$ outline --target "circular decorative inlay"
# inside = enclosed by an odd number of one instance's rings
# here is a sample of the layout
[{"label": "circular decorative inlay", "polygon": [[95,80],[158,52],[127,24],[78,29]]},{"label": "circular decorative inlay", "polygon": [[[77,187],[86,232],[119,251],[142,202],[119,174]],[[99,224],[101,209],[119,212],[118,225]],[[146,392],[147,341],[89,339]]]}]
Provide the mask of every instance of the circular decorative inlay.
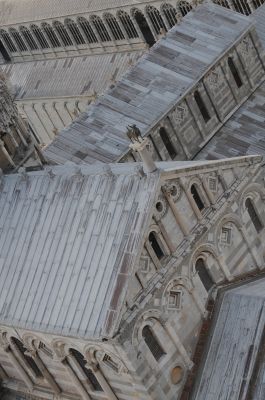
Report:
[{"label": "circular decorative inlay", "polygon": [[156,204],[156,208],[159,213],[161,213],[163,210],[163,203],[160,201],[159,200]]},{"label": "circular decorative inlay", "polygon": [[174,385],[176,385],[180,383],[182,381],[184,373],[183,368],[181,366],[177,366],[173,368],[171,372],[171,380]]},{"label": "circular decorative inlay", "polygon": [[167,203],[166,202],[163,198],[159,198],[155,205],[156,211],[156,216],[160,218],[164,216],[166,214],[168,207]]}]

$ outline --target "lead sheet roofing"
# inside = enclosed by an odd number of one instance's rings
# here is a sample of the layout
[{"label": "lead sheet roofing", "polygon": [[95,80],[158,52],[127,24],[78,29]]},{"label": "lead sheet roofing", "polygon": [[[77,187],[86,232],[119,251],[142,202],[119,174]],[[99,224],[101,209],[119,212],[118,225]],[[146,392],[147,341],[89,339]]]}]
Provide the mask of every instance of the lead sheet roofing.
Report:
[{"label": "lead sheet roofing", "polygon": [[[197,80],[201,78],[210,66],[231,47],[240,36],[250,28],[251,23],[248,18],[240,14],[212,4],[205,4],[198,7],[184,17],[182,21],[169,31],[166,37],[157,42],[123,77],[117,84],[98,99],[95,104],[90,105],[85,113],[59,134],[51,145],[46,149],[45,154],[50,161],[61,164],[68,160],[78,163],[83,162],[92,164],[96,161],[107,162],[117,161],[128,149],[128,140],[126,136],[127,126],[135,123],[144,134],[175,104],[183,97],[183,93],[193,87]],[[79,157],[81,151],[82,157]]]}]

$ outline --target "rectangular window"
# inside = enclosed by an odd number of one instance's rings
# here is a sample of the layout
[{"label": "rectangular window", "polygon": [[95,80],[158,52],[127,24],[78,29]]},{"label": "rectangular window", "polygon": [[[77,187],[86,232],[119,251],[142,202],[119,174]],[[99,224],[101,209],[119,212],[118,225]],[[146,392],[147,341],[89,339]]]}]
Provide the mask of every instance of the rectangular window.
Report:
[{"label": "rectangular window", "polygon": [[227,244],[231,244],[232,234],[232,230],[230,228],[226,227],[222,227],[221,236],[221,243]]},{"label": "rectangular window", "polygon": [[181,292],[179,291],[170,291],[168,304],[168,308],[175,309],[179,309],[181,306]]}]

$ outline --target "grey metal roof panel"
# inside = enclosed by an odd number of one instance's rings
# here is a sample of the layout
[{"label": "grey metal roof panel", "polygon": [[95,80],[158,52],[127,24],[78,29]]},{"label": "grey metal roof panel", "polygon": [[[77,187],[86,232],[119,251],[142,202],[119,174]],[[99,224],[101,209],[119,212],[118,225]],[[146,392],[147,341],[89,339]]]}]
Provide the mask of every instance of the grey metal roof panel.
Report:
[{"label": "grey metal roof panel", "polygon": [[[92,148],[91,139],[97,133],[97,142],[93,141],[93,149],[101,149],[111,132],[117,143],[104,151],[105,157],[111,162],[115,161],[128,150],[128,141],[125,137],[127,125],[136,123],[144,135],[169,109],[172,105],[178,102],[186,91],[188,91],[207,70],[228,48],[232,46],[237,38],[250,28],[251,23],[248,18],[219,6],[211,4],[203,4],[191,12],[162,39],[154,45],[150,51],[144,54],[136,64],[126,72],[122,79],[95,102],[95,104],[89,106],[86,112],[58,135],[52,144],[46,149],[45,154],[51,161],[60,163],[63,156],[65,161],[74,159],[74,154],[81,149],[85,152]],[[61,154],[60,158],[56,156],[56,149],[61,147],[71,137],[73,142],[71,147],[64,146],[65,155]],[[91,162],[88,158],[78,162]],[[96,153],[93,161],[98,161]]]},{"label": "grey metal roof panel", "polygon": [[147,227],[159,179],[160,171],[143,178],[138,172],[138,164],[109,166],[82,166],[81,169],[74,166],[63,166],[43,171],[10,175],[1,177],[0,199],[0,321],[4,324],[59,334],[98,338],[112,335],[120,315],[120,308],[127,289],[127,285],[135,260],[141,248],[141,241]]},{"label": "grey metal roof panel", "polygon": [[199,153],[196,157],[196,159],[201,160],[222,159],[226,157],[232,157],[255,154],[265,155],[265,83],[263,83],[229,120],[211,140],[206,145]]},{"label": "grey metal roof panel", "polygon": [[112,84],[114,74],[116,80],[120,79],[129,67],[129,65],[134,64],[139,57],[143,54],[143,51],[132,51],[109,54],[82,56],[58,59],[57,60],[33,61],[18,63],[2,66],[1,68],[9,77],[15,92],[16,101],[39,98],[47,98],[49,99],[58,97],[93,96],[95,93],[100,94]]}]

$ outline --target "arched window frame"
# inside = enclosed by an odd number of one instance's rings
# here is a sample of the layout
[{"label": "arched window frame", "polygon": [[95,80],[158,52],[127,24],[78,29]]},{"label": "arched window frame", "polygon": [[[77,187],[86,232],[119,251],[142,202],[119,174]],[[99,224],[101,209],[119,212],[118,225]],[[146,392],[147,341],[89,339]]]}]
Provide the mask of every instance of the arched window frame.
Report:
[{"label": "arched window frame", "polygon": [[39,47],[31,31],[25,26],[21,26],[19,30],[20,30],[20,32],[28,46],[28,47],[31,51],[35,51],[39,49]]},{"label": "arched window frame", "polygon": [[80,28],[87,40],[89,44],[98,43],[98,40],[92,27],[92,24],[84,17],[79,17],[77,20],[77,22]]},{"label": "arched window frame", "polygon": [[237,67],[232,57],[228,57],[227,62],[229,69],[232,75],[237,87],[239,88],[243,86],[243,81],[241,77]]},{"label": "arched window frame", "polygon": [[201,115],[206,125],[211,119],[211,117],[209,112],[201,95],[199,91],[200,90],[195,90],[193,95],[194,97],[194,99],[197,105]]},{"label": "arched window frame", "polygon": [[9,31],[10,34],[20,52],[28,52],[28,48],[21,35],[16,29],[12,28],[10,28]]},{"label": "arched window frame", "polygon": [[40,27],[34,24],[30,26],[30,27],[32,34],[38,43],[39,45],[42,49],[46,49],[50,48],[50,46],[45,36]]},{"label": "arched window frame", "polygon": [[119,24],[115,16],[110,13],[105,13],[104,16],[104,20],[108,26],[115,40],[125,40],[125,37]]},{"label": "arched window frame", "polygon": [[64,46],[68,47],[69,46],[73,46],[74,44],[70,35],[67,30],[65,25],[60,21],[54,21],[53,23],[53,27],[56,32],[61,40]]},{"label": "arched window frame", "polygon": [[48,39],[48,42],[52,44],[50,45],[54,48],[58,48],[63,46],[62,45],[56,33],[51,25],[47,23],[42,23],[42,28],[45,34]]},{"label": "arched window frame", "polygon": [[89,381],[95,393],[103,393],[104,391],[98,380],[95,375],[92,369],[87,366],[87,362],[86,359],[82,353],[77,350],[73,348],[70,348],[69,351],[72,356],[75,360]]},{"label": "arched window frame", "polygon": [[[147,238],[147,250],[149,247],[152,249],[152,253],[155,255],[156,259],[160,262],[162,262],[164,258],[170,254],[170,251],[161,233],[156,225],[154,225],[150,227]],[[153,246],[150,240],[150,235],[153,234],[156,242],[160,250],[160,252],[156,251]],[[152,258],[152,254],[150,254],[151,256]]]},{"label": "arched window frame", "polygon": [[96,15],[92,15],[90,18],[91,23],[92,23],[96,30],[98,34],[101,41],[104,42],[109,42],[112,40],[104,23],[100,17]]},{"label": "arched window frame", "polygon": [[154,45],[156,41],[155,37],[155,33],[153,27],[149,24],[147,19],[143,12],[139,9],[138,8],[134,8],[131,12],[136,24],[138,28],[141,33],[142,37],[144,40],[150,47]]},{"label": "arched window frame", "polygon": [[118,10],[117,17],[118,19],[122,25],[129,39],[134,39],[139,37],[138,33],[130,16],[129,15],[129,14],[122,10],[120,10],[119,12]]},{"label": "arched window frame", "polygon": [[172,28],[177,22],[176,14],[178,14],[174,6],[168,3],[164,3],[161,7],[161,14],[163,14],[167,22],[169,27]]},{"label": "arched window frame", "polygon": [[156,362],[160,362],[160,361],[166,354],[166,353],[159,339],[155,334],[154,329],[154,325],[151,323],[146,322],[142,328],[142,337],[145,344],[149,351],[152,355]]},{"label": "arched window frame", "polygon": [[227,0],[213,0],[213,4],[214,3],[221,6],[229,9],[231,8]]},{"label": "arched window frame", "polygon": [[178,3],[178,8],[180,12],[183,17],[189,13],[193,8],[191,4],[188,2],[183,0]]},{"label": "arched window frame", "polygon": [[0,35],[2,39],[6,45],[8,50],[12,53],[14,53],[18,52],[17,48],[14,43],[14,42],[11,37],[10,33],[9,33],[3,29],[0,30]]},{"label": "arched window frame", "polygon": [[232,0],[232,3],[234,7],[235,11],[236,11],[242,14],[247,15],[247,16],[251,14],[251,9],[249,5],[247,0]]},{"label": "arched window frame", "polygon": [[161,126],[158,128],[158,132],[163,143],[171,159],[175,159],[175,158],[177,155],[178,154],[174,144],[173,143],[167,128],[163,126]]},{"label": "arched window frame", "polygon": [[86,44],[86,42],[79,27],[76,22],[71,19],[66,19],[65,21],[65,25],[68,29],[76,45],[81,45],[81,46]]},{"label": "arched window frame", "polygon": [[161,34],[161,30],[167,31],[167,29],[159,10],[155,7],[150,5],[146,7],[146,13],[148,16],[152,24],[154,30],[157,35]]},{"label": "arched window frame", "polygon": [[205,197],[202,193],[197,182],[192,182],[190,186],[190,192],[196,205],[198,209],[201,213],[205,210],[207,203],[205,200]]},{"label": "arched window frame", "polygon": [[250,219],[252,223],[255,228],[256,232],[259,233],[263,230],[264,226],[264,225],[261,219],[254,202],[252,198],[251,197],[247,197],[245,200],[245,207],[248,213]]},{"label": "arched window frame", "polygon": [[15,337],[11,337],[10,342],[11,340],[11,345],[14,346],[19,353],[25,365],[30,370],[32,375],[37,379],[39,378],[43,378],[43,374],[42,373],[36,364],[32,357],[30,357],[27,353],[27,349],[24,345],[19,339]]},{"label": "arched window frame", "polygon": [[[201,255],[198,255],[195,261],[194,266],[195,271],[198,275],[206,291],[209,293],[212,288],[214,287],[215,283],[210,271],[208,268],[207,263],[203,254],[199,254]],[[206,273],[204,276],[202,276],[203,272],[204,269]],[[198,265],[199,262],[202,262],[202,265]]]}]

